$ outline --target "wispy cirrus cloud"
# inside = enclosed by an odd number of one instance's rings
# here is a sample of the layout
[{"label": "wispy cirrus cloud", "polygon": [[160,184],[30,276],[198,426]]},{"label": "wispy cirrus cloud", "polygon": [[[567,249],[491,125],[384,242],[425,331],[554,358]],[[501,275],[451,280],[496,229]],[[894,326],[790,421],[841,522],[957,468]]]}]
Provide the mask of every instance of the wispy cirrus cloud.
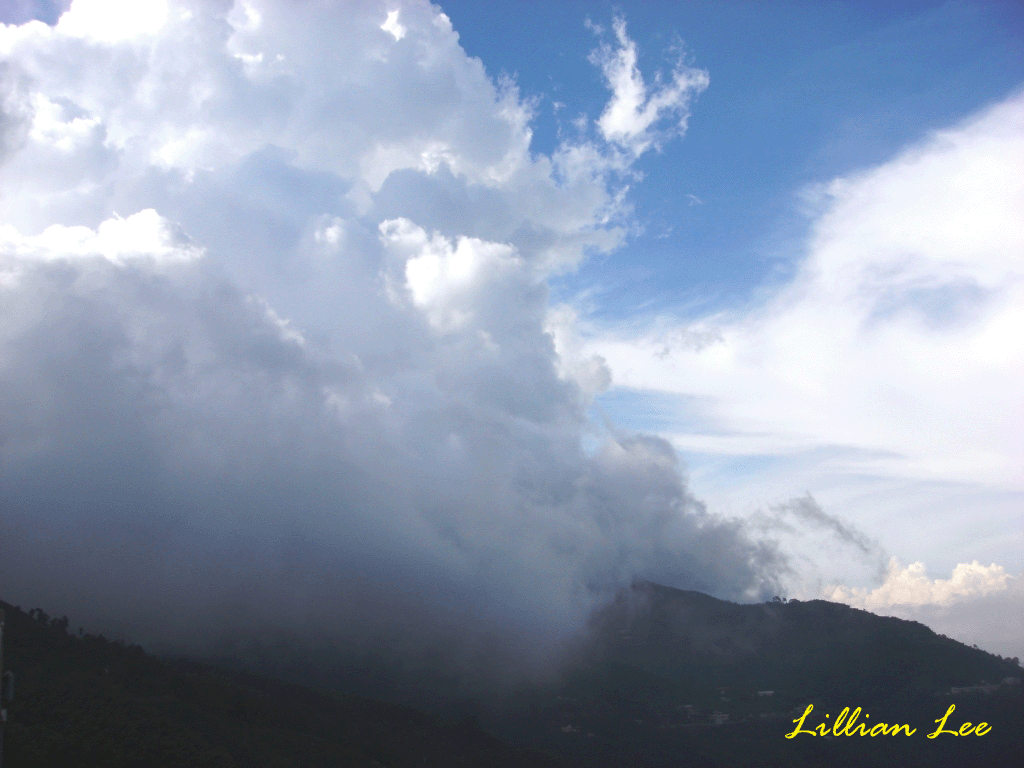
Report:
[{"label": "wispy cirrus cloud", "polygon": [[[664,139],[685,131],[691,100],[706,88],[710,81],[706,71],[677,62],[667,80],[659,72],[651,86],[647,84],[637,65],[638,52],[636,43],[627,36],[625,19],[617,16],[611,25],[616,44],[604,43],[590,57],[591,62],[600,67],[612,95],[597,122],[598,129],[605,140],[629,151],[635,157],[652,147],[657,147]],[[665,126],[665,118],[673,118],[675,126]],[[591,23],[591,29],[600,34],[604,30]]]},{"label": "wispy cirrus cloud", "polygon": [[[758,511],[810,490],[826,510],[878,536],[903,559],[926,559],[948,567],[982,557],[1015,569],[1023,543],[1018,514],[1024,498],[1023,405],[1018,382],[1024,379],[1024,345],[1018,329],[1024,319],[1024,227],[1024,182],[1015,169],[1024,163],[1024,96],[1018,93],[947,129],[935,131],[882,165],[806,190],[800,201],[810,220],[803,252],[794,256],[792,275],[766,287],[744,307],[702,316],[672,317],[615,325],[576,309],[577,322],[560,331],[562,350],[606,368],[614,389],[602,401],[612,415],[647,424],[688,457],[695,487],[713,504],[757,520]],[[792,538],[805,572],[797,581],[865,583],[855,550],[824,556],[829,547],[812,551]]]},{"label": "wispy cirrus cloud", "polygon": [[1017,383],[1024,372],[1024,350],[1017,328],[1024,312],[1024,230],[1019,225],[1019,211],[1024,209],[1024,184],[1013,169],[1024,159],[1024,97],[1017,95],[952,129],[939,131],[882,166],[817,188],[808,203],[815,209],[805,251],[794,276],[746,308],[683,322],[665,317],[644,328],[591,328],[586,351],[606,359],[617,387],[679,394],[701,403],[700,429],[675,431],[676,445],[699,452],[786,454],[826,447],[849,450],[847,470],[906,478],[979,483],[1007,489],[1024,489],[1020,435],[1024,419]]}]

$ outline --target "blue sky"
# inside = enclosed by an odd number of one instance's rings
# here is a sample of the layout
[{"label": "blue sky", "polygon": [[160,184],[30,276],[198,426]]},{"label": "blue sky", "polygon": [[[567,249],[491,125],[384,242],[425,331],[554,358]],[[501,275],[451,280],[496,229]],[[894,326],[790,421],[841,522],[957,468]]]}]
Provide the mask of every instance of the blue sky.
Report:
[{"label": "blue sky", "polygon": [[[547,152],[581,112],[595,119],[604,107],[607,87],[588,58],[599,37],[592,25],[608,30],[614,17],[622,17],[639,49],[639,66],[649,83],[654,72],[669,70],[680,49],[688,64],[707,70],[711,85],[694,99],[685,135],[640,158],[635,166],[645,177],[630,190],[637,230],[619,250],[591,258],[578,270],[552,281],[554,297],[575,305],[595,329],[628,338],[630,329],[695,322],[724,313],[754,312],[790,281],[807,255],[807,239],[821,210],[807,200],[807,192],[836,178],[870,172],[939,130],[949,128],[1015,94],[1024,83],[1024,10],[1016,3],[505,3],[479,4],[456,2],[445,4],[467,52],[480,57],[490,72],[512,73],[524,96],[535,99],[534,148]],[[1022,497],[1018,483],[990,485],[941,474],[910,479],[854,457],[874,451],[901,453],[900,443],[853,446],[823,435],[800,447],[702,450],[691,440],[677,441],[697,493],[717,507],[745,516],[809,489],[832,511],[857,521],[889,553],[905,561],[925,559],[938,577],[962,562],[996,560],[1019,572]],[[724,438],[731,428],[710,416],[705,392],[624,382],[612,365],[613,388],[599,397],[594,419],[668,436],[682,432]]]},{"label": "blue sky", "polygon": [[[167,602],[214,618],[225,604],[242,627],[254,593],[297,621],[329,597],[334,607],[315,622],[360,616],[368,627],[428,612],[441,628],[475,616],[480,630],[541,649],[573,629],[615,588],[642,577],[739,600],[818,595],[927,622],[950,635],[1024,656],[1023,406],[1024,230],[1024,12],[1017,3],[627,3],[224,0],[18,0],[0,5],[0,174],[0,525],[5,600],[68,606],[143,638]],[[359,613],[398,594],[408,603],[385,615]],[[23,556],[45,538],[54,557],[46,563]]]},{"label": "blue sky", "polygon": [[949,125],[1008,95],[1024,81],[1024,10],[1016,3],[906,2],[637,2],[456,2],[443,3],[467,53],[480,58],[491,74],[512,73],[524,96],[538,99],[533,147],[546,153],[580,112],[596,118],[608,97],[599,72],[587,61],[597,39],[584,20],[609,28],[614,15],[621,14],[639,48],[641,70],[650,73],[671,65],[672,47],[681,45],[689,62],[708,71],[712,85],[696,99],[685,138],[668,143],[661,152],[643,157],[637,166],[646,176],[630,195],[645,233],[608,258],[595,258],[556,286],[559,293],[599,289],[598,312],[621,318],[645,311],[687,311],[688,305],[717,308],[747,301],[753,292],[788,272],[807,226],[797,195],[805,186],[883,162],[931,130]]}]

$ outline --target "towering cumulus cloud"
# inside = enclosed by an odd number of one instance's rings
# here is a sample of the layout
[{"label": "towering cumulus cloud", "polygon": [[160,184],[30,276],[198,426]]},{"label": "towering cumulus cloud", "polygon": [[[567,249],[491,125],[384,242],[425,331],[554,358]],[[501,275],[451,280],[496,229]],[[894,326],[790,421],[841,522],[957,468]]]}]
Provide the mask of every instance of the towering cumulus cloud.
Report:
[{"label": "towering cumulus cloud", "polygon": [[113,2],[76,0],[53,27],[38,21],[0,28],[3,193],[0,199],[0,576],[5,598],[54,606],[138,638],[198,642],[223,631],[252,632],[283,627],[348,638],[444,636],[451,631],[541,651],[576,626],[606,591],[640,576],[732,597],[757,597],[774,588],[775,555],[708,513],[688,494],[671,447],[659,438],[624,434],[584,451],[588,399],[606,378],[599,361],[563,360],[555,350],[546,278],[620,242],[629,223],[622,196],[634,157],[653,141],[662,117],[675,123],[707,76],[677,68],[670,85],[646,94],[623,23],[600,56],[612,103],[599,124],[547,156],[530,153],[531,112],[512,84],[498,84],[462,49],[447,17],[429,3]]}]

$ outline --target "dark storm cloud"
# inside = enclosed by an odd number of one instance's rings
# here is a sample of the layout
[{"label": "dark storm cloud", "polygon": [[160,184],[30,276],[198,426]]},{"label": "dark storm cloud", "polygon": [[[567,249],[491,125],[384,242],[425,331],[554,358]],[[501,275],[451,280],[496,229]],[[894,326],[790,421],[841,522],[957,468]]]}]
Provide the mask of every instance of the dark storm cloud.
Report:
[{"label": "dark storm cloud", "polygon": [[8,193],[0,202],[0,567],[5,599],[45,606],[137,640],[202,650],[232,638],[281,632],[361,647],[384,643],[406,658],[437,647],[464,660],[504,656],[524,662],[546,657],[615,589],[646,577],[731,598],[757,598],[776,591],[781,558],[691,497],[669,444],[646,435],[611,435],[593,451],[583,450],[589,387],[565,372],[594,365],[560,358],[549,330],[547,275],[579,261],[584,250],[614,247],[627,214],[617,181],[623,158],[597,140],[561,146],[551,158],[529,155],[529,112],[513,89],[497,89],[433,7],[416,2],[401,10],[402,39],[382,29],[384,6],[282,8],[257,2],[237,4],[226,18],[218,5],[170,3],[168,15],[137,32],[95,27],[99,5],[75,5],[75,25],[7,30],[6,66],[19,72],[9,101],[30,116],[25,141],[3,161]]}]

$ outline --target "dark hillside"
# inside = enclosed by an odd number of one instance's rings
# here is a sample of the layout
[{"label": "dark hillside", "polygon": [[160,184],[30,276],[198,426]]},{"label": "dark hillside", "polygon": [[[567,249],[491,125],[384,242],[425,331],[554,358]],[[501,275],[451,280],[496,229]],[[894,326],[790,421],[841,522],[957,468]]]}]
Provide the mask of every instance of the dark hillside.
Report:
[{"label": "dark hillside", "polygon": [[[923,625],[821,601],[740,605],[653,584],[639,584],[594,618],[592,638],[556,686],[523,693],[513,708],[491,723],[505,738],[556,751],[591,766],[770,766],[906,766],[1015,765],[1024,752],[1024,713],[1018,664],[938,635]],[[835,720],[844,707],[862,707],[869,723],[907,723],[918,730],[912,737],[784,737],[809,703],[815,707],[804,728]],[[951,703],[957,706],[947,725],[984,721],[993,727],[985,736],[926,738]],[[979,689],[953,693],[954,688],[975,687]]]},{"label": "dark hillside", "polygon": [[[468,702],[490,735],[470,718],[459,724],[408,707],[320,689],[344,684],[324,674],[316,690],[244,672],[191,662],[159,660],[140,649],[86,634],[69,634],[66,621],[0,604],[7,612],[5,666],[16,671],[17,686],[5,743],[6,768],[211,766],[336,766],[401,768],[419,766],[630,768],[813,766],[1011,766],[1024,754],[1024,713],[1020,665],[946,638],[917,623],[884,617],[822,601],[737,605],[696,593],[641,583],[593,618],[593,632],[556,683],[520,691],[510,700]],[[917,731],[913,736],[786,736],[809,704],[815,706],[803,728],[833,723],[844,707],[863,709],[862,723],[906,724]],[[946,728],[985,721],[992,730],[981,736],[925,738],[950,705],[956,706]]]},{"label": "dark hillside", "polygon": [[587,651],[591,663],[612,661],[684,684],[741,687],[790,692],[794,696],[838,703],[853,698],[874,702],[909,693],[928,693],[1021,674],[1017,664],[940,635],[920,623],[880,616],[840,604],[818,600],[742,605],[719,600],[703,594],[643,583],[595,618],[597,642]]},{"label": "dark hillside", "polygon": [[4,666],[16,673],[16,693],[5,734],[5,766],[11,768],[85,768],[106,767],[171,768],[346,767],[358,768],[427,766],[473,768],[481,766],[554,768],[559,762],[540,754],[511,749],[471,724],[448,724],[409,708],[349,696],[333,695],[269,679],[191,663],[171,663],[152,658],[141,649],[90,635],[69,634],[67,619],[51,619],[42,611],[25,612],[0,601],[6,615]]}]

